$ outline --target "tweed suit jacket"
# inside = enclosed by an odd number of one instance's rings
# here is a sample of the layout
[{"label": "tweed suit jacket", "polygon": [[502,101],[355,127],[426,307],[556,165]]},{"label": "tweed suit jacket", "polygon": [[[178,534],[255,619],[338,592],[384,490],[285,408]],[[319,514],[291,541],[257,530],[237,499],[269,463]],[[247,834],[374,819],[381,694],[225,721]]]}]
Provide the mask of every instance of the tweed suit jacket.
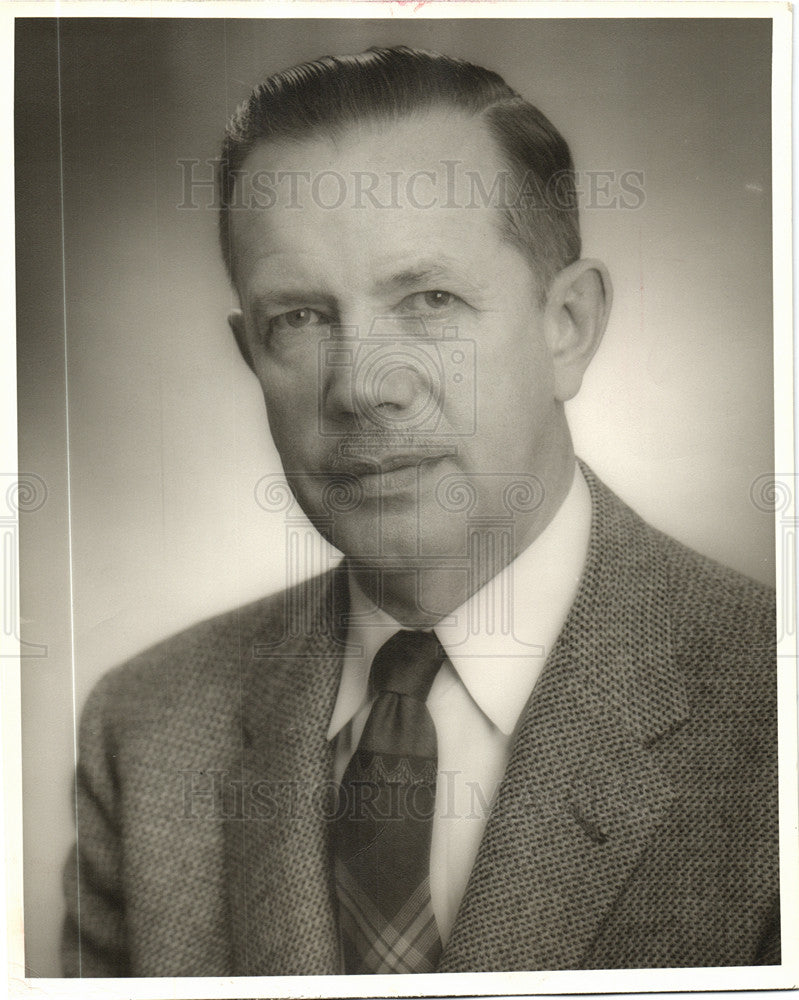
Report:
[{"label": "tweed suit jacket", "polygon": [[[649,527],[584,468],[592,496],[592,528],[584,576],[570,613],[531,697],[451,935],[440,960],[439,971],[543,970],[779,964],[775,610],[770,591],[699,556]],[[63,940],[64,972],[71,976],[147,976],[329,974],[338,972],[337,920],[328,841],[334,751],[325,738],[342,667],[346,584],[336,571],[300,591],[288,591],[189,629],[104,676],[90,697],[82,717],[77,785],[77,846],[65,868],[67,911]]]}]

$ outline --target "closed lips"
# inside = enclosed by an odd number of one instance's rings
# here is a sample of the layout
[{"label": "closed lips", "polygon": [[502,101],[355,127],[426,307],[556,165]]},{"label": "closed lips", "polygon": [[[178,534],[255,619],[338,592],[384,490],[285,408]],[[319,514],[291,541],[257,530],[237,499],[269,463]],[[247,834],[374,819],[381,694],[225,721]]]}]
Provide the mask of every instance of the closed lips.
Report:
[{"label": "closed lips", "polygon": [[369,459],[365,458],[349,462],[346,470],[355,475],[385,474],[403,468],[417,466],[423,462],[434,461],[445,456],[441,454],[431,454],[427,452],[420,453],[406,453],[377,456]]}]

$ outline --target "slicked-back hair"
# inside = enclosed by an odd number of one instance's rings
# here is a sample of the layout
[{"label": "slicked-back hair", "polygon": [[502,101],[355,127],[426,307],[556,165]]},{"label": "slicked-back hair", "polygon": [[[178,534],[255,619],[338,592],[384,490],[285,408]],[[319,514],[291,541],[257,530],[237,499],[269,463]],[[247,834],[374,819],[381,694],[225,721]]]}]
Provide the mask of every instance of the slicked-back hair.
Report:
[{"label": "slicked-back hair", "polygon": [[231,247],[230,212],[235,200],[235,183],[249,153],[262,143],[272,140],[302,140],[317,137],[337,138],[350,127],[369,121],[387,123],[440,107],[481,118],[504,159],[509,182],[501,206],[504,235],[529,257],[543,297],[554,274],[580,256],[581,246],[572,157],[567,143],[543,113],[513,90],[497,73],[457,58],[402,46],[372,49],[356,55],[326,56],[276,73],[257,86],[228,122],[219,162],[218,177],[221,251],[231,280],[235,280]]}]

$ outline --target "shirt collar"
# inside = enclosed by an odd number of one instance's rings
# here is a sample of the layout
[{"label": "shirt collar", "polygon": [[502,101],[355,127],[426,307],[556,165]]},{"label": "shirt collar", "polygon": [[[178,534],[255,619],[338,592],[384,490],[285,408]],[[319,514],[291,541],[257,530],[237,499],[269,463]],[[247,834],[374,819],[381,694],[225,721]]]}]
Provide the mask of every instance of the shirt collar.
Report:
[{"label": "shirt collar", "polygon": [[368,698],[368,683],[371,665],[375,655],[384,642],[403,626],[368,599],[350,571],[348,579],[350,599],[349,604],[349,622],[343,668],[336,702],[326,737],[331,741],[357,713]]},{"label": "shirt collar", "polygon": [[[591,517],[590,493],[578,466],[568,495],[544,531],[496,576],[434,627],[458,677],[482,712],[506,735],[512,734],[544,664],[568,614],[581,577],[587,551]],[[350,620],[341,681],[327,737],[332,740],[367,702],[370,665],[379,647],[402,626],[368,599],[350,573]]]}]

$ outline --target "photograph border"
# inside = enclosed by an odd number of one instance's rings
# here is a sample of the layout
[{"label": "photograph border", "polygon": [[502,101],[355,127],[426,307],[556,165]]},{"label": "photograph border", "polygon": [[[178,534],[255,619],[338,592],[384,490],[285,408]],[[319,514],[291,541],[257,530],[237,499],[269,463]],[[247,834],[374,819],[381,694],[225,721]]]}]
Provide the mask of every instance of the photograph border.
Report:
[{"label": "photograph border", "polygon": [[[779,967],[452,974],[356,977],[340,976],[79,980],[26,978],[23,952],[20,661],[18,640],[4,628],[0,639],[3,664],[0,694],[2,701],[3,818],[5,915],[9,990],[11,996],[141,998],[272,997],[489,996],[782,990],[799,988],[799,952],[788,944],[799,939],[799,860],[797,796],[796,556],[795,427],[793,314],[791,131],[792,14],[787,4],[766,2],[572,3],[483,3],[411,2],[293,3],[201,2],[155,3],[79,2],[5,3],[0,7],[0,73],[2,77],[2,125],[13,137],[14,21],[15,17],[102,17],[383,18],[522,17],[541,18],[770,17],[773,25],[772,122],[775,483],[788,481],[787,499],[775,512],[775,542],[777,546],[780,809],[780,834],[783,964]],[[14,197],[6,199],[3,282],[10,335],[3,337],[0,358],[3,409],[2,468],[17,474],[14,225]],[[4,587],[15,603],[19,595],[6,585],[18,569],[18,552],[5,552]],[[9,156],[0,165],[8,191],[14,190],[14,162]],[[6,599],[4,614],[19,622],[19,606]],[[792,545],[785,546],[786,531],[793,542],[793,562],[786,563]]]}]

